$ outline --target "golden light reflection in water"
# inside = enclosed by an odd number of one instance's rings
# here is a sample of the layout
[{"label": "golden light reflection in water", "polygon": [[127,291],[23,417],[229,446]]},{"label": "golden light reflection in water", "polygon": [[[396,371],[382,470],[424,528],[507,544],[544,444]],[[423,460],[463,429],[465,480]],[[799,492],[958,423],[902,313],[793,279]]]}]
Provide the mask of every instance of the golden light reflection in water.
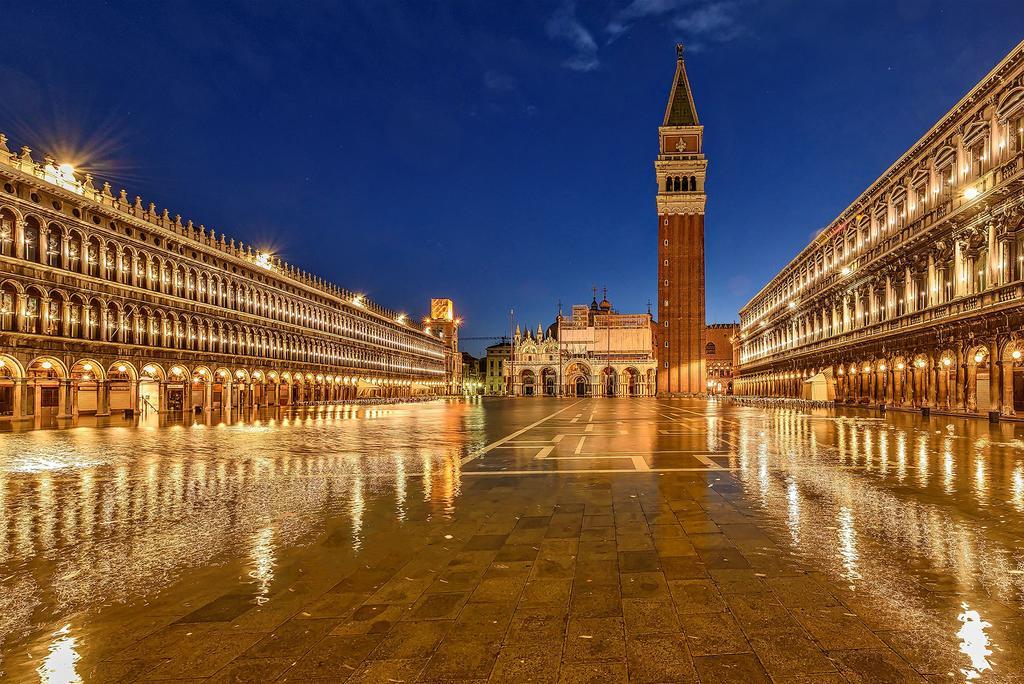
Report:
[{"label": "golden light reflection in water", "polygon": [[848,506],[841,506],[838,516],[840,548],[840,555],[846,571],[844,575],[850,582],[862,578],[857,569],[857,562],[859,557],[856,546],[857,535],[855,530],[852,511]]},{"label": "golden light reflection in water", "polygon": [[361,550],[363,541],[362,537],[363,521],[366,505],[363,495],[363,477],[357,476],[353,482],[349,506],[352,534],[352,549],[356,551]]},{"label": "golden light reflection in water", "polygon": [[984,455],[979,453],[975,455],[976,462],[975,467],[975,493],[979,503],[983,504],[987,503],[988,493],[987,464]]},{"label": "golden light reflection in water", "polygon": [[274,570],[277,563],[274,539],[275,532],[273,526],[267,526],[257,532],[253,537],[252,548],[250,554],[250,566],[249,577],[253,579],[256,586],[255,591],[255,602],[261,606],[269,600],[270,588],[274,578]]},{"label": "golden light reflection in water", "polygon": [[943,441],[943,489],[946,494],[951,494],[955,491],[954,478],[953,439],[947,436]]},{"label": "golden light reflection in water", "polygon": [[929,479],[929,462],[930,456],[928,436],[922,435],[918,440],[917,477],[918,485],[923,488],[927,487]]},{"label": "golden light reflection in water", "polygon": [[396,518],[400,521],[404,521],[406,517],[405,503],[407,494],[406,491],[407,477],[405,472],[404,461],[399,455],[393,456],[396,478],[395,488],[396,510]]},{"label": "golden light reflection in water", "polygon": [[42,684],[73,684],[83,682],[76,669],[76,665],[80,658],[77,648],[77,638],[70,635],[71,627],[69,623],[53,634],[53,638],[48,648],[48,653],[36,671]]},{"label": "golden light reflection in water", "polygon": [[906,476],[907,456],[907,436],[905,431],[901,430],[897,434],[897,442],[896,446],[897,454],[897,477],[900,482],[904,481]]},{"label": "golden light reflection in water", "polygon": [[964,603],[960,605],[964,611],[957,617],[962,625],[956,636],[960,639],[960,652],[966,655],[970,660],[970,666],[959,669],[968,681],[980,678],[982,673],[993,668],[987,657],[992,654],[989,638],[984,630],[992,625],[986,621],[982,620],[978,612],[969,608],[968,604]]},{"label": "golden light reflection in water", "polygon": [[[452,516],[462,491],[461,459],[470,441],[482,441],[484,421],[470,422],[463,417],[481,408],[424,404],[402,412],[373,411],[371,427],[359,412],[324,412],[313,418],[249,423],[213,420],[207,425],[91,428],[16,433],[0,435],[0,640],[5,650],[30,638],[48,644],[57,618],[151,594],[192,569],[236,558],[246,564],[239,580],[258,604],[270,598],[285,550],[313,542],[333,527],[340,516],[356,552],[366,545],[367,529],[370,507],[386,500],[390,509],[381,520],[399,525],[436,514]],[[55,634],[50,681],[61,681],[59,663],[74,661],[73,649],[85,654],[82,634]],[[411,488],[423,485],[422,499]]]},{"label": "golden light reflection in water", "polygon": [[1017,510],[1024,512],[1024,466],[1018,466],[1014,469],[1012,481],[1012,493],[1013,495],[1012,502]]},{"label": "golden light reflection in water", "polygon": [[794,543],[800,545],[800,535],[799,531],[800,517],[800,504],[798,488],[795,480],[790,479],[787,487],[788,509],[788,527]]}]

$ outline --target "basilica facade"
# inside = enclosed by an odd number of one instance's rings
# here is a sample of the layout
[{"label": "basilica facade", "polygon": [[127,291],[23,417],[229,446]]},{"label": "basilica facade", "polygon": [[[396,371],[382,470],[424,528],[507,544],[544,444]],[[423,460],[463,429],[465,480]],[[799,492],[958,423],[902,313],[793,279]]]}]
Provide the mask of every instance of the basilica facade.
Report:
[{"label": "basilica facade", "polygon": [[347,400],[364,397],[400,397],[446,393],[454,383],[452,357],[458,344],[449,300],[443,327],[428,318],[423,324],[258,250],[174,215],[125,192],[113,193],[108,182],[97,188],[92,177],[51,159],[36,161],[27,147],[13,154],[0,134],[0,421],[47,416],[70,418],[83,414],[108,415],[116,411],[202,411]]},{"label": "basilica facade", "polygon": [[590,305],[574,305],[569,316],[559,313],[554,323],[545,330],[539,324],[535,333],[528,330],[524,333],[517,327],[514,338],[511,357],[505,364],[507,381],[514,396],[572,396],[579,397],[654,396],[656,389],[657,360],[654,355],[653,322],[650,314],[623,314],[615,311],[606,296],[599,304],[595,297]]},{"label": "basilica facade", "polygon": [[738,394],[803,398],[988,416],[993,419],[1024,414],[1024,49],[1022,42],[871,184],[740,311]]}]

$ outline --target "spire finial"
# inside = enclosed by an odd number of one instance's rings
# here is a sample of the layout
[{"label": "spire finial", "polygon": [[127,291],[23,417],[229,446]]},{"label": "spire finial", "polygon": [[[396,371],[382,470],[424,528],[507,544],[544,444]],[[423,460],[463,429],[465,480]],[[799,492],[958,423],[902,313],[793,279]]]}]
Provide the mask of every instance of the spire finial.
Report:
[{"label": "spire finial", "polygon": [[684,47],[683,43],[680,42],[676,44],[677,58],[678,62],[683,60]]}]

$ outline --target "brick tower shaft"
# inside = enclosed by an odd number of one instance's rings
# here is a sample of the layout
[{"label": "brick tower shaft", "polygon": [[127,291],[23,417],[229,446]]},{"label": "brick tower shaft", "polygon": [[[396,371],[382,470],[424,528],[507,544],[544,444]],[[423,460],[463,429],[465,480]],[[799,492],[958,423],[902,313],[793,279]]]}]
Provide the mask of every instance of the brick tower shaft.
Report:
[{"label": "brick tower shaft", "polygon": [[659,153],[655,166],[658,188],[658,306],[660,334],[658,374],[658,395],[697,393],[705,392],[704,342],[705,316],[704,217],[706,203],[705,186],[707,161],[703,153],[703,128],[699,123],[684,63],[682,46],[678,44],[676,70],[663,123],[659,128]]}]

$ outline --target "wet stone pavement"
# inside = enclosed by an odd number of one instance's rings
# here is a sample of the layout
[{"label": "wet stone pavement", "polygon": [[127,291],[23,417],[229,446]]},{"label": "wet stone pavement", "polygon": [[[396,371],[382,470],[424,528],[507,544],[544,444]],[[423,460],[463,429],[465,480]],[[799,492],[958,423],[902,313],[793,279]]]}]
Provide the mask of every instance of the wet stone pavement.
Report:
[{"label": "wet stone pavement", "polygon": [[1015,682],[1024,681],[1024,426],[911,415],[753,408],[692,399],[495,400],[309,410],[304,413],[106,425],[0,434],[0,670],[8,681],[93,682]]}]

